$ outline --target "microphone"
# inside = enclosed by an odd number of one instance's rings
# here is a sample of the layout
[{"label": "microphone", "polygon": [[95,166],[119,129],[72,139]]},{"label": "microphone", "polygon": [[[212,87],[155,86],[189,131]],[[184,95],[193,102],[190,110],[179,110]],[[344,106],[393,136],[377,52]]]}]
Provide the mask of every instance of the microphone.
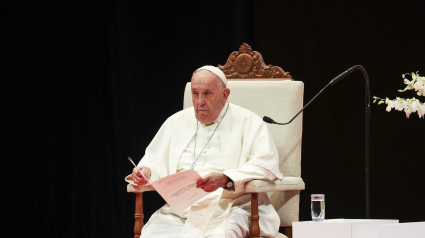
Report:
[{"label": "microphone", "polygon": [[263,121],[268,122],[266,123],[276,124],[278,123],[274,121],[274,120],[267,116],[264,116],[263,119]]},{"label": "microphone", "polygon": [[[361,69],[365,78],[367,86],[367,90],[369,90],[369,83],[366,71],[364,69],[361,65],[356,65],[352,67],[343,72],[330,81],[323,89],[306,104],[291,120],[285,123],[279,123],[275,121],[271,118],[267,116],[264,116],[263,119],[264,122],[271,124],[286,125],[292,122],[311,102],[315,100],[315,98],[319,96],[328,86],[336,84],[336,83],[347,75],[354,71],[354,70],[358,68]],[[367,101],[369,101],[369,95],[367,95]]]},{"label": "microphone", "polygon": [[271,118],[267,116],[264,116],[263,119],[263,121],[268,123],[271,124],[285,125],[290,123],[291,122],[285,123],[279,123],[275,121]]}]

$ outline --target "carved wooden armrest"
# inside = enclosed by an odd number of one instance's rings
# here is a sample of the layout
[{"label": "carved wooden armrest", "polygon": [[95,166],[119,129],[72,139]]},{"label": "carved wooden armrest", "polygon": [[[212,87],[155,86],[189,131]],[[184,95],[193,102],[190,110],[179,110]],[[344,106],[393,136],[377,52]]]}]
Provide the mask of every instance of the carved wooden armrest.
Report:
[{"label": "carved wooden armrest", "polygon": [[[255,180],[248,182],[245,186],[245,190],[247,193],[251,193],[251,221],[250,232],[251,238],[259,238],[260,236],[259,218],[258,209],[258,193],[275,191],[296,190],[301,190],[305,189],[305,185],[303,180],[299,177],[283,177],[282,179],[273,181]],[[291,227],[287,227],[289,228],[285,228],[285,234],[288,234],[288,237],[292,237],[292,231]]]},{"label": "carved wooden armrest", "polygon": [[146,192],[151,191],[155,191],[155,189],[149,186],[135,186],[131,184],[127,184],[127,191],[130,192],[136,193],[135,213],[134,215],[135,219],[134,230],[134,238],[139,238],[141,235],[141,231],[144,225],[143,218],[144,220],[143,205],[143,193]]}]

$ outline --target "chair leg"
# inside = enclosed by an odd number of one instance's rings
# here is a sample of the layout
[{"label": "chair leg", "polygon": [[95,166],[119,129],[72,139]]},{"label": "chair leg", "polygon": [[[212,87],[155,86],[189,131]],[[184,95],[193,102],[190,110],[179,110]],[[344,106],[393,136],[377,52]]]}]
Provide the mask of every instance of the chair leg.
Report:
[{"label": "chair leg", "polygon": [[260,236],[259,218],[258,209],[258,193],[251,193],[251,217],[250,236],[252,238],[259,238]]},{"label": "chair leg", "polygon": [[285,234],[288,238],[292,238],[293,237],[292,232],[292,226],[289,226],[284,228],[285,230]]},{"label": "chair leg", "polygon": [[144,216],[143,211],[143,193],[136,193],[135,216],[134,214],[135,219],[134,232],[134,238],[139,238],[141,235],[141,231],[144,225],[143,220]]}]

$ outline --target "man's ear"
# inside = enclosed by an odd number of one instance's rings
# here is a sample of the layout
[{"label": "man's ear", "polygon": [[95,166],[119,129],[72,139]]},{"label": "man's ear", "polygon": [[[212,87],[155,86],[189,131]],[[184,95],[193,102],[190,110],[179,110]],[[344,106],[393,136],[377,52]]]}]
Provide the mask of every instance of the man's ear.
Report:
[{"label": "man's ear", "polygon": [[230,94],[230,89],[226,88],[223,90],[223,103],[225,103],[225,100],[226,102]]}]

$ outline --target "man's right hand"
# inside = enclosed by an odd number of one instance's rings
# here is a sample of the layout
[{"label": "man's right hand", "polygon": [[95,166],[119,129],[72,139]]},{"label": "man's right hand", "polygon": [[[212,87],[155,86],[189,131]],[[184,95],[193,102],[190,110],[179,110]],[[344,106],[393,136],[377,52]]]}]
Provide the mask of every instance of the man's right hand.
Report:
[{"label": "man's right hand", "polygon": [[151,169],[147,167],[143,167],[138,169],[134,168],[133,169],[132,176],[135,183],[135,184],[140,185],[144,185],[148,183],[148,181],[146,181],[140,173],[139,171],[140,170],[147,179],[150,179],[151,175]]}]

